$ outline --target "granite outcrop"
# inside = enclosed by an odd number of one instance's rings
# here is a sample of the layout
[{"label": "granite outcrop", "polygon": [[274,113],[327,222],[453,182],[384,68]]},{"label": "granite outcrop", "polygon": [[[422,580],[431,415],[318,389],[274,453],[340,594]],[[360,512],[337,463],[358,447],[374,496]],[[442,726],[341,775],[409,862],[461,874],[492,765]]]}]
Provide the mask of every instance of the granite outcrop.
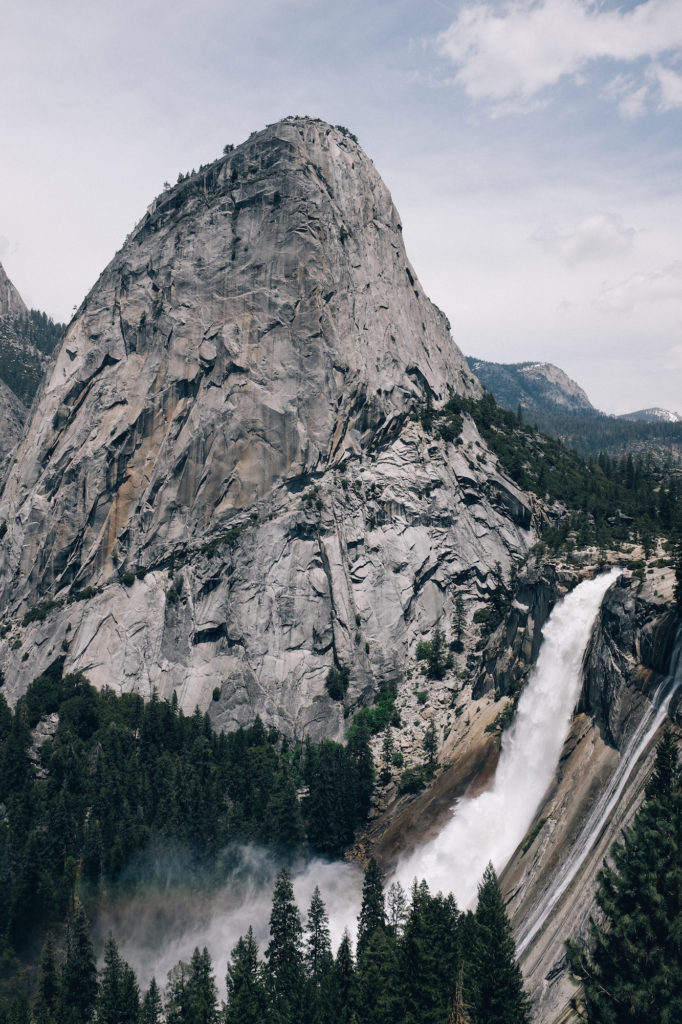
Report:
[{"label": "granite outcrop", "polygon": [[[377,171],[349,132],[309,118],[290,118],[270,126],[157,198],[102,275],[69,326],[7,481],[0,509],[8,528],[0,549],[0,592],[7,629],[0,652],[11,698],[63,651],[66,671],[84,671],[95,685],[169,697],[174,689],[183,707],[209,709],[218,726],[228,728],[260,716],[292,735],[341,735],[349,709],[369,699],[383,679],[400,679],[415,643],[450,617],[457,593],[463,595],[468,615],[493,589],[496,562],[508,574],[534,541],[534,502],[504,475],[467,415],[456,442],[425,434],[418,414],[426,402],[438,407],[454,392],[476,398],[482,391],[452,338],[446,318],[426,297],[404,250],[399,216]],[[349,667],[350,682],[344,703],[329,698],[324,682],[331,667]]]}]

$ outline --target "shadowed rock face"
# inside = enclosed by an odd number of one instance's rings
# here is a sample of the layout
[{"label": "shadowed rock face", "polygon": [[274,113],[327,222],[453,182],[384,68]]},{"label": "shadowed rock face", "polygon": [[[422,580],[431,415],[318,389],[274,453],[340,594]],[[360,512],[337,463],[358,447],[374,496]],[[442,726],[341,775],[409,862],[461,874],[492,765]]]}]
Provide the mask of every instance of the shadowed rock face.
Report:
[{"label": "shadowed rock face", "polygon": [[4,382],[0,380],[0,483],[4,480],[9,468],[9,459],[10,455],[22,437],[27,414],[26,408],[23,404]]},{"label": "shadowed rock face", "polygon": [[0,263],[0,317],[22,315],[26,314],[28,310],[24,302],[16,288],[7,276],[7,275]]},{"label": "shadowed rock face", "polygon": [[108,267],[72,321],[5,490],[0,516],[9,523],[0,566],[3,605],[11,615],[92,586],[99,593],[51,612],[45,624],[31,626],[32,658],[20,663],[9,644],[0,655],[18,694],[68,637],[67,668],[83,669],[96,684],[168,695],[175,688],[186,707],[210,705],[219,725],[249,721],[256,711],[289,733],[336,734],[343,728],[343,707],[325,697],[324,678],[332,663],[351,665],[350,702],[372,692],[381,676],[400,676],[410,645],[451,609],[457,587],[471,600],[488,589],[488,568],[522,553],[533,539],[528,499],[497,471],[468,418],[460,446],[430,441],[410,415],[429,393],[436,406],[450,392],[480,394],[442,314],[427,300],[405,255],[397,211],[371,162],[348,134],[311,119],[288,119],[252,136],[242,147],[160,196]]},{"label": "shadowed rock face", "polygon": [[[9,456],[20,440],[23,432],[27,411],[23,404],[4,382],[0,379],[0,485],[7,473]],[[7,318],[11,325],[14,317],[26,314],[28,310],[19,293],[0,264],[0,319]]]}]

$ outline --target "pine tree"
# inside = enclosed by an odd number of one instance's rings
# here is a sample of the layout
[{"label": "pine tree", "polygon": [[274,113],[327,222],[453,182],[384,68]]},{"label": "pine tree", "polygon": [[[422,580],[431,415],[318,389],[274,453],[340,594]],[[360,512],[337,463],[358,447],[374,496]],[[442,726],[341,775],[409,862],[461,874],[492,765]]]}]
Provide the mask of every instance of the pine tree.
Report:
[{"label": "pine tree", "polygon": [[185,1015],[183,1024],[217,1024],[218,1016],[217,991],[212,969],[211,957],[206,947],[201,951],[196,947],[191,958],[185,993]]},{"label": "pine tree", "polygon": [[408,916],[398,948],[400,985],[405,1021],[417,1021],[421,1024],[441,1024],[447,1017],[454,991],[456,974],[459,967],[458,930],[459,917],[454,900],[440,895],[432,897],[425,881],[414,882]]},{"label": "pine tree", "polygon": [[49,934],[44,944],[41,957],[40,970],[36,998],[33,1009],[33,1017],[36,1024],[56,1024],[56,1017],[59,1000],[60,983],[53,938]]},{"label": "pine tree", "polygon": [[354,726],[349,738],[347,749],[347,754],[352,771],[352,786],[346,796],[354,810],[356,823],[365,820],[369,811],[374,785],[374,767],[370,745],[371,736],[369,726],[364,716],[358,716],[360,720]]},{"label": "pine tree", "polygon": [[304,960],[306,979],[304,994],[305,1000],[304,1020],[314,1024],[325,1024],[329,1020],[332,1006],[332,973],[334,962],[332,954],[328,919],[326,909],[318,887],[316,886],[311,900],[306,927],[307,936],[305,945]]},{"label": "pine tree", "polygon": [[408,902],[406,893],[400,882],[393,882],[389,888],[386,901],[387,905],[387,920],[388,926],[395,937],[399,937],[402,933],[405,922],[408,916]]},{"label": "pine tree", "polygon": [[296,788],[288,768],[285,764],[278,776],[266,808],[265,814],[272,843],[282,851],[288,853],[296,850],[300,845],[304,837],[304,830]]},{"label": "pine tree", "polygon": [[385,728],[382,743],[382,753],[380,779],[381,785],[387,785],[391,780],[392,774],[391,765],[392,767],[393,740],[391,726],[389,722]]},{"label": "pine tree", "polygon": [[429,651],[427,658],[427,674],[430,679],[439,680],[443,679],[448,663],[446,652],[446,648],[444,635],[439,625],[437,625],[434,630],[432,638],[430,642]]},{"label": "pine tree", "polygon": [[318,887],[316,885],[311,900],[306,927],[307,937],[305,947],[305,966],[308,977],[317,982],[328,972],[333,961],[327,912]]},{"label": "pine tree", "polygon": [[265,954],[267,963],[266,972],[270,996],[271,1016],[275,1024],[294,1024],[298,1020],[304,977],[302,943],[302,928],[298,909],[295,902],[289,872],[282,868],[276,878],[270,922],[271,939]]},{"label": "pine tree", "polygon": [[427,755],[427,763],[432,772],[435,766],[435,762],[438,746],[437,736],[433,719],[429,724],[424,736],[423,743],[423,748]]},{"label": "pine tree", "polygon": [[649,800],[658,798],[664,800],[669,799],[674,793],[679,775],[677,742],[669,723],[664,728],[662,737],[657,746],[656,755],[654,766],[646,787],[646,796]]},{"label": "pine tree", "polygon": [[139,989],[132,969],[120,956],[115,940],[110,933],[105,944],[104,965],[101,975],[96,1005],[98,1024],[137,1024],[139,1017]]},{"label": "pine tree", "polygon": [[227,992],[227,1005],[225,1015],[225,1024],[262,1024],[266,1014],[266,993],[264,983],[262,966],[259,960],[258,947],[253,934],[253,929],[249,927],[247,934],[239,939],[232,951],[227,970],[226,984]]},{"label": "pine tree", "polygon": [[82,906],[78,901],[71,916],[67,922],[65,959],[62,966],[58,1015],[59,1024],[86,1024],[93,1019],[98,987],[96,964],[93,946],[90,938],[87,919]]},{"label": "pine tree", "polygon": [[620,842],[613,845],[609,860],[598,876],[597,902],[604,915],[603,923],[592,922],[590,952],[583,956],[574,944],[569,946],[569,955],[575,975],[583,982],[589,1024],[628,1024],[645,1021],[669,1024],[682,1020],[682,939],[680,929],[682,918],[682,798],[676,748],[670,731],[666,730],[658,746],[655,768],[647,788],[648,797]]},{"label": "pine tree", "polygon": [[463,973],[463,967],[459,968],[454,998],[452,1002],[448,1024],[471,1024],[471,1019],[469,1015],[469,1007],[464,998]]},{"label": "pine tree", "polygon": [[168,981],[165,994],[165,1014],[167,1024],[187,1024],[187,987],[190,973],[189,964],[181,960],[168,972]]},{"label": "pine tree", "polygon": [[475,1021],[487,1024],[529,1024],[530,1018],[529,1000],[524,990],[521,972],[516,960],[514,939],[494,868],[489,863],[478,890],[478,903],[474,917],[476,935],[472,969],[474,990],[472,994],[473,1016]]},{"label": "pine tree", "polygon": [[398,979],[398,963],[396,953],[396,941],[384,927],[376,927],[364,940],[362,950],[358,957],[356,980],[358,1015],[363,1024],[392,1024],[401,1019]]},{"label": "pine tree", "polygon": [[140,1013],[140,1024],[161,1024],[162,1020],[163,1004],[158,986],[154,977],[152,977],[147,991],[142,1001]]},{"label": "pine tree", "polygon": [[338,949],[332,973],[329,1020],[339,1024],[349,1024],[355,1018],[356,1002],[356,979],[350,934],[346,928]]},{"label": "pine tree", "polygon": [[675,544],[673,567],[674,565],[675,582],[673,592],[674,597],[678,611],[682,611],[682,539],[678,539],[676,546]]},{"label": "pine tree", "polygon": [[383,875],[373,856],[369,861],[366,868],[363,885],[361,910],[358,922],[357,953],[358,962],[361,960],[369,939],[376,930],[386,930],[386,918],[383,885]]}]

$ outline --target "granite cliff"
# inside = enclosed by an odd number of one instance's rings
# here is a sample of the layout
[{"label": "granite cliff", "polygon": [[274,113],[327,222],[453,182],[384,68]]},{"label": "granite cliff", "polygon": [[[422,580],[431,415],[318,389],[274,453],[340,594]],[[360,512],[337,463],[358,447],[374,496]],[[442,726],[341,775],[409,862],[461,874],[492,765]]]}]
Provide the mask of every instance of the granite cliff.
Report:
[{"label": "granite cliff", "polygon": [[316,120],[292,117],[267,128],[158,197],[104,272],[68,328],[5,487],[0,516],[8,524],[0,561],[0,591],[8,630],[0,654],[12,697],[63,651],[67,670],[82,670],[98,686],[178,697],[183,707],[208,709],[222,728],[249,721],[255,713],[292,735],[342,735],[345,706],[327,695],[324,682],[331,666],[351,670],[345,710],[370,698],[383,678],[400,682],[414,644],[450,616],[457,593],[463,596],[468,614],[493,588],[496,562],[506,572],[534,541],[532,501],[500,471],[467,415],[457,443],[425,435],[417,414],[427,401],[437,407],[453,392],[477,397],[481,389],[453,341],[445,318],[427,299],[405,254],[398,214],[375,168],[349,133]]},{"label": "granite cliff", "polygon": [[22,315],[28,314],[28,310],[18,291],[12,282],[8,277],[1,263],[0,266],[0,317]]}]

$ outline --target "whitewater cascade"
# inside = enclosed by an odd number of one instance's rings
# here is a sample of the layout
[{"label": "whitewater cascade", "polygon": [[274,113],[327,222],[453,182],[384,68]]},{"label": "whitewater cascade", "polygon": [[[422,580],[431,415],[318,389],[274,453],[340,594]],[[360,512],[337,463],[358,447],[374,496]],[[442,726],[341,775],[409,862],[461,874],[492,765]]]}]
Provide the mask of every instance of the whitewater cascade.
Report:
[{"label": "whitewater cascade", "polygon": [[[500,871],[527,832],[547,788],[551,784],[581,686],[583,656],[604,594],[620,573],[616,570],[581,584],[557,604],[543,630],[543,642],[536,666],[520,699],[514,726],[504,734],[500,759],[492,788],[475,799],[461,801],[441,833],[400,861],[394,878],[408,888],[415,877],[426,880],[432,891],[453,892],[462,909],[471,903],[488,860]],[[170,917],[160,937],[157,910],[153,902],[147,910],[137,902],[117,919],[105,923],[121,938],[120,949],[145,985],[154,973],[160,978],[195,946],[207,945],[216,964],[223,962],[238,939],[252,924],[261,950],[267,945],[272,886],[278,865],[265,852],[244,847],[239,868],[221,891],[199,901],[189,893],[187,903],[170,908]],[[355,865],[315,860],[294,866],[292,872],[295,894],[302,913],[308,905],[314,885],[319,885],[327,907],[335,950],[346,927],[354,934],[361,901],[362,875]]]},{"label": "whitewater cascade", "polygon": [[517,938],[517,951],[519,955],[525,950],[544,925],[553,909],[570,886],[601,834],[620,798],[635,768],[665,719],[672,697],[682,685],[682,628],[679,629],[672,657],[670,673],[659,685],[648,708],[638,724],[622,753],[621,758],[608,783],[589,815],[560,870],[553,876],[551,886],[531,916],[525,920]]},{"label": "whitewater cascade", "polygon": [[514,724],[503,736],[501,753],[492,787],[476,798],[461,801],[455,806],[452,818],[434,839],[413,851],[399,862],[394,879],[408,889],[415,877],[426,880],[432,891],[453,892],[460,907],[465,908],[473,902],[484,868],[490,860],[498,872],[502,870],[531,825],[538,807],[554,777],[561,751],[581,688],[583,659],[593,625],[605,593],[619,575],[619,570],[613,570],[592,580],[582,582],[554,608],[543,630],[543,642],[536,664],[520,699]]}]

